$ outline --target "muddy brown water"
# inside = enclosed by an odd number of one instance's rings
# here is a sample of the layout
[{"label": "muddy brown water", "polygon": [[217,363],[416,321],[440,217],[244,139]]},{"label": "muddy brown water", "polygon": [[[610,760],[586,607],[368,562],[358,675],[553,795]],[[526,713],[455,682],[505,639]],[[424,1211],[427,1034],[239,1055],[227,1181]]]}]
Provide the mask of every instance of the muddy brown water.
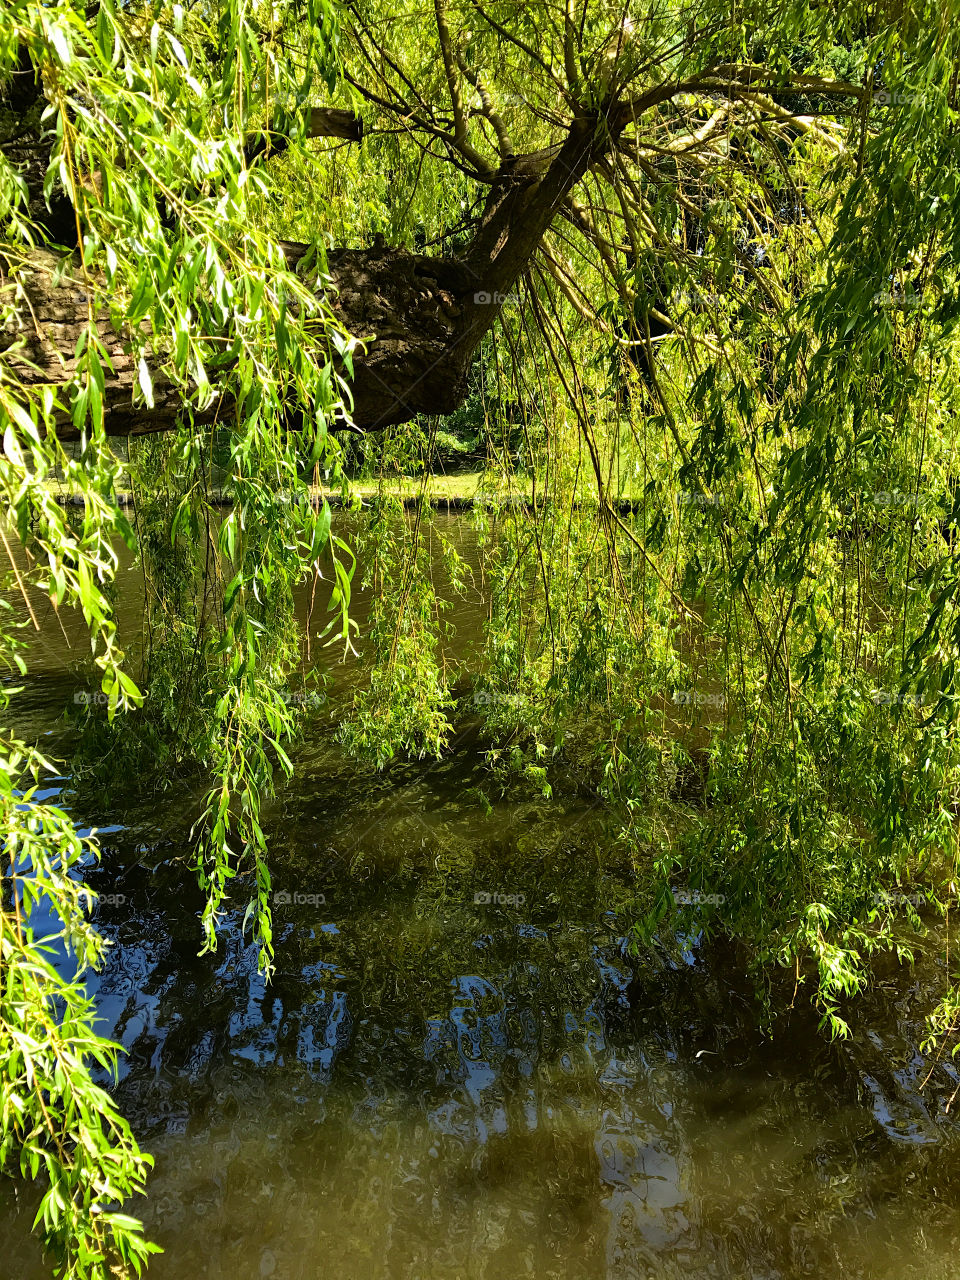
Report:
[{"label": "muddy brown water", "polygon": [[[888,973],[855,1013],[855,1042],[829,1045],[802,1007],[778,1021],[773,1039],[759,1034],[753,990],[728,952],[704,949],[697,935],[632,955],[629,924],[635,871],[611,847],[602,812],[581,800],[479,799],[487,784],[480,740],[467,724],[442,762],[403,762],[377,777],[344,758],[326,707],[317,713],[298,756],[298,774],[269,813],[276,890],[277,976],[266,987],[242,927],[243,889],[224,920],[218,953],[198,956],[200,899],[191,870],[188,827],[198,791],[185,780],[160,797],[133,782],[103,809],[77,815],[102,833],[103,860],[87,874],[101,896],[95,917],[112,944],[103,972],[88,976],[104,1030],[125,1046],[116,1097],[156,1164],[145,1200],[130,1206],[165,1252],[149,1268],[153,1280],[497,1280],[838,1279],[897,1280],[960,1277],[960,1131],[947,1105],[957,1077],[948,1064],[921,1090],[928,1065],[917,1047],[939,974],[935,958]],[[14,704],[18,727],[54,748],[67,742],[60,714],[83,687],[81,628],[64,619],[72,649],[48,608],[29,680]],[[40,1280],[50,1274],[31,1231],[36,1192],[10,1179],[0,1182],[0,1280]],[[469,654],[483,608],[479,590],[454,608],[463,656]],[[141,596],[135,568],[120,573],[120,610],[135,619]],[[469,518],[444,519],[470,559]],[[67,777],[52,780],[47,795],[73,802]]]}]

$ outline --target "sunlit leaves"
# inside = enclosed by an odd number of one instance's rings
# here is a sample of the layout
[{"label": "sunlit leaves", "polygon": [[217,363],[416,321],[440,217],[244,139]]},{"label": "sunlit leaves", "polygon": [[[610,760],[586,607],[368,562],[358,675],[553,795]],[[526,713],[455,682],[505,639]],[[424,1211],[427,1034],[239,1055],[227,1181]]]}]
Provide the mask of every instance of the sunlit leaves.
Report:
[{"label": "sunlit leaves", "polygon": [[[330,536],[329,508],[314,509],[300,462],[332,463],[337,447],[325,428],[341,406],[342,370],[353,348],[345,335],[330,349],[332,324],[309,279],[289,272],[280,247],[251,212],[250,197],[269,193],[271,177],[248,169],[245,147],[249,129],[271,117],[279,99],[288,134],[298,135],[315,76],[330,87],[335,73],[336,10],[325,0],[260,9],[235,0],[190,10],[165,3],[146,14],[105,0],[90,12],[79,2],[51,8],[34,0],[0,0],[0,81],[27,55],[43,80],[44,199],[70,198],[81,252],[31,260],[28,250],[42,238],[26,217],[27,188],[5,155],[0,158],[0,249],[14,285],[39,266],[87,302],[67,377],[56,390],[29,375],[11,347],[0,356],[0,410],[4,439],[0,483],[5,512],[26,556],[20,590],[45,590],[55,607],[76,607],[87,626],[108,720],[143,707],[142,724],[162,728],[213,777],[207,823],[198,829],[200,871],[210,896],[205,922],[210,946],[224,889],[240,868],[253,869],[254,931],[268,968],[272,952],[265,837],[259,815],[277,769],[292,768],[283,743],[297,727],[282,691],[295,656],[289,606],[291,586],[328,560],[336,576],[344,630],[351,566]],[[149,1252],[135,1220],[117,1211],[123,1198],[142,1187],[146,1164],[109,1098],[90,1081],[89,1061],[112,1064],[114,1049],[95,1035],[81,983],[60,979],[18,917],[3,914],[4,986],[0,1000],[3,1155],[46,1184],[38,1225],[58,1262],[77,1280],[138,1272]],[[237,405],[227,430],[235,511],[210,559],[229,585],[220,609],[203,612],[187,656],[198,674],[197,713],[166,719],[165,682],[171,671],[154,651],[143,688],[126,667],[110,599],[119,539],[135,546],[134,531],[116,500],[122,467],[106,434],[110,376],[117,356],[134,370],[134,403],[182,416],[167,459],[184,486],[168,510],[143,494],[135,530],[144,564],[167,586],[160,545],[176,560],[185,539],[209,528],[205,483],[210,447],[191,418],[225,402]],[[17,744],[3,744],[7,854],[18,844],[34,865],[10,864],[19,903],[42,891],[89,964],[99,958],[99,940],[82,918],[82,847],[67,818],[11,791],[24,768],[40,766]],[[10,332],[34,323],[21,290],[5,291],[1,321]],[[81,438],[76,449],[60,444],[56,427],[69,420]],[[78,505],[58,505],[49,481],[55,474]],[[284,487],[304,500],[283,508],[275,496]],[[296,25],[297,58],[283,48],[291,24]],[[153,543],[154,521],[166,522],[162,539]]]},{"label": "sunlit leaves", "polygon": [[[105,944],[86,919],[93,898],[77,875],[98,852],[94,840],[79,838],[67,813],[37,800],[35,791],[52,766],[23,743],[5,738],[0,766],[0,816],[5,860],[0,907],[0,1168],[40,1182],[44,1189],[35,1220],[68,1276],[77,1280],[111,1280],[119,1264],[138,1275],[157,1247],[144,1241],[139,1220],[116,1211],[116,1203],[143,1190],[152,1159],[141,1152],[108,1093],[91,1081],[89,1063],[114,1073],[118,1049],[94,1030],[94,1008],[82,985],[83,969],[99,964]],[[61,921],[60,933],[37,932],[36,919],[44,923],[50,916]],[[56,954],[65,948],[68,961]]]}]

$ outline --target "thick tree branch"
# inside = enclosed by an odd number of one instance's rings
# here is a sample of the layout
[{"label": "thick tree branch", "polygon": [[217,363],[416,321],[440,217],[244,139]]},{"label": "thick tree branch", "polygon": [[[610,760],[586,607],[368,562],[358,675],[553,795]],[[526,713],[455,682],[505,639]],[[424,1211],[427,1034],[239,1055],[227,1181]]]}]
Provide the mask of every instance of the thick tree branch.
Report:
[{"label": "thick tree branch", "polygon": [[[309,109],[304,134],[307,138],[329,137],[358,142],[363,141],[363,120],[352,111],[340,109],[315,107]],[[247,165],[251,165],[262,156],[269,154],[275,156],[287,150],[291,142],[290,136],[270,129],[251,135],[244,148]]]},{"label": "thick tree branch", "polygon": [[501,158],[509,158],[515,154],[513,144],[508,131],[500,115],[495,109],[491,95],[478,71],[469,69],[466,64],[461,52],[457,50],[457,62],[462,75],[476,90],[481,102],[480,114],[488,120],[497,138],[499,151]]},{"label": "thick tree branch", "polygon": [[[601,111],[579,112],[561,142],[532,154],[509,156],[481,178],[489,187],[472,242],[456,257],[418,255],[380,246],[367,250],[340,249],[329,253],[325,298],[346,330],[367,344],[354,358],[353,421],[364,430],[376,430],[425,414],[447,414],[463,402],[473,354],[507,302],[518,279],[528,271],[548,229],[564,207],[582,232],[590,220],[571,195],[587,173],[617,154],[624,129],[657,106],[687,93],[711,91],[723,83],[729,92],[733,74],[714,65],[694,77],[654,86],[627,102],[612,101]],[[26,281],[29,321],[21,333],[0,335],[0,345],[25,381],[62,385],[70,380],[77,339],[87,321],[87,302],[68,281],[54,289],[49,267],[36,269]],[[156,408],[149,411],[132,405],[136,377],[129,334],[114,332],[106,315],[96,324],[115,366],[105,397],[108,431],[142,433],[168,429],[181,411],[179,393],[155,377]],[[724,124],[726,107],[695,128],[688,125],[666,149],[679,160],[706,143]],[[314,136],[361,137],[361,123],[349,113],[317,109],[309,124]],[[449,160],[465,157],[462,121],[455,110],[455,137],[428,126],[453,148]],[[281,148],[284,138],[268,134],[251,143],[257,155]],[[761,76],[741,70],[743,96],[760,94]],[[77,434],[68,421],[57,432],[66,440]],[[634,189],[638,219],[645,220],[640,191]],[[290,245],[289,256],[293,262],[307,247]],[[206,415],[209,420],[231,406],[220,406]],[[162,370],[163,350],[152,363]],[[15,287],[0,276],[0,289]],[[632,161],[647,170],[641,154]],[[19,354],[8,349],[19,339]]]},{"label": "thick tree branch", "polygon": [[480,174],[491,175],[494,167],[469,143],[467,121],[463,105],[453,40],[447,23],[445,0],[434,0],[435,16],[442,58],[450,96],[454,122],[453,145],[468,163]]}]

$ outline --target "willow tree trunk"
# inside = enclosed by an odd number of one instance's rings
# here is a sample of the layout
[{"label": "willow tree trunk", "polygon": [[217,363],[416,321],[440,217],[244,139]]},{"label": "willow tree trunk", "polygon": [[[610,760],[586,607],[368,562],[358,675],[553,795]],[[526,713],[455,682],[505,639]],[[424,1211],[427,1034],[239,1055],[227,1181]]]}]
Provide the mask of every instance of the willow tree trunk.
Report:
[{"label": "willow tree trunk", "polygon": [[[364,431],[375,431],[424,413],[449,414],[464,401],[472,356],[504,306],[514,303],[513,287],[529,266],[543,236],[565,199],[600,153],[596,118],[575,120],[564,143],[547,151],[506,160],[494,177],[473,242],[457,257],[418,255],[392,248],[339,249],[329,252],[326,299],[345,328],[366,345],[354,362],[352,422]],[[26,381],[62,385],[72,375],[77,338],[88,321],[86,295],[77,275],[68,272],[54,286],[54,267],[63,261],[48,251],[35,254],[26,282],[27,320],[20,332],[0,334],[0,344]],[[156,379],[154,408],[134,406],[132,397],[136,371],[128,334],[114,328],[106,314],[96,324],[115,368],[105,394],[106,426],[113,434],[143,434],[166,430],[176,423],[180,401],[175,389]],[[287,259],[294,263],[307,249],[307,245],[287,244]],[[77,438],[77,430],[66,420],[57,429],[64,441]],[[0,274],[0,292],[16,288],[13,280]],[[209,422],[225,409],[221,404],[205,416]],[[335,120],[336,128],[348,128],[343,120]],[[20,353],[10,349],[19,341]]]}]

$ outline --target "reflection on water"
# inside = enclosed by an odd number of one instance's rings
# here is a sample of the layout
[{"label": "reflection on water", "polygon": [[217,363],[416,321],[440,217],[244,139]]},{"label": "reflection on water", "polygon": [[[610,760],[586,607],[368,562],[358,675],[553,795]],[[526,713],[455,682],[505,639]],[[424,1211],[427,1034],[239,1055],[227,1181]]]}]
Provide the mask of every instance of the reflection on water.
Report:
[{"label": "reflection on water", "polygon": [[[100,927],[113,944],[104,972],[90,981],[105,1023],[126,1048],[118,1099],[157,1163],[141,1213],[166,1252],[150,1268],[155,1280],[388,1280],[639,1279],[643,1278],[950,1277],[960,1274],[960,1154],[945,1071],[919,1092],[926,1069],[915,1048],[932,972],[893,973],[860,1010],[855,1046],[830,1046],[800,1008],[779,1022],[772,1041],[757,1034],[755,1000],[733,957],[697,943],[631,956],[627,940],[633,871],[606,843],[601,814],[582,802],[499,802],[488,812],[466,800],[483,780],[479,745],[467,731],[443,765],[404,765],[377,779],[349,764],[319,729],[303,752],[297,781],[272,814],[278,974],[266,988],[240,929],[245,888],[240,885],[216,955],[198,957],[200,900],[189,863],[190,796],[184,787],[157,809],[150,796],[89,817],[102,823],[103,862],[90,870]],[[1,1280],[35,1280],[46,1275],[29,1230],[36,1202],[29,1189],[0,1183]],[[70,680],[50,670],[28,690],[21,715],[38,729],[70,696]]]}]

